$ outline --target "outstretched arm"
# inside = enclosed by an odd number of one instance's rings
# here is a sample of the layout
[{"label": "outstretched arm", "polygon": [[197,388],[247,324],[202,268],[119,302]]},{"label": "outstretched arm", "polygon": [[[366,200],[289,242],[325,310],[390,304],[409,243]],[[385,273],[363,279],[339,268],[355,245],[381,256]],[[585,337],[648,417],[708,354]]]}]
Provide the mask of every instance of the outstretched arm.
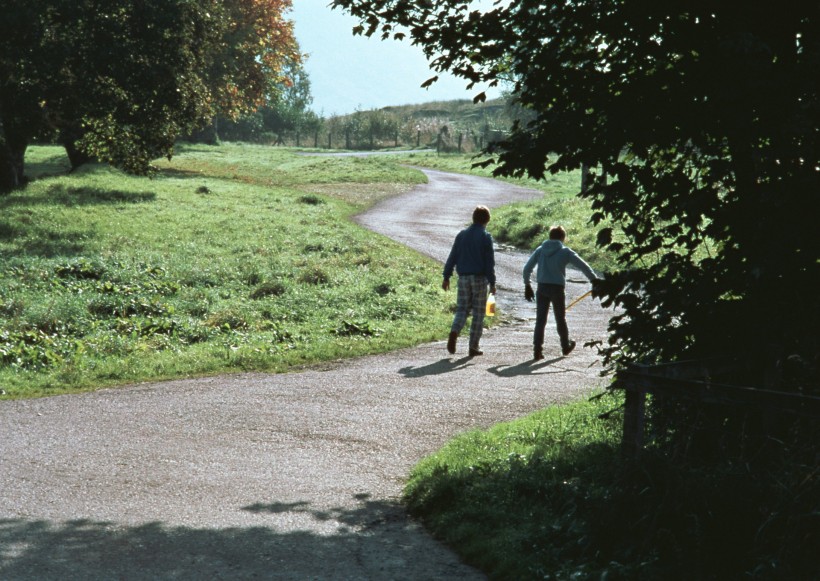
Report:
[{"label": "outstretched arm", "polygon": [[597,280],[598,278],[593,269],[579,256],[573,251],[570,255],[570,263],[580,270],[591,282]]}]

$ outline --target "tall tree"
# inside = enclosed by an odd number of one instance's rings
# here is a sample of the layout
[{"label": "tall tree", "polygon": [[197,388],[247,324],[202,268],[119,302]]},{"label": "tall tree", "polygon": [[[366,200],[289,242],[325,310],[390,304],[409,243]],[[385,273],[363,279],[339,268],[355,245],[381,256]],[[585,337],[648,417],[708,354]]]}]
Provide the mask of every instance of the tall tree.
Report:
[{"label": "tall tree", "polygon": [[23,157],[29,141],[46,127],[58,133],[75,165],[90,156],[135,173],[149,173],[151,159],[171,153],[176,136],[187,133],[219,112],[234,116],[259,104],[271,86],[281,82],[284,59],[299,59],[291,23],[283,19],[291,0],[0,0],[0,94],[0,191],[23,183]]},{"label": "tall tree", "polygon": [[612,320],[609,344],[603,347],[608,362],[672,360],[689,356],[741,354],[773,363],[788,354],[800,354],[816,368],[820,245],[814,233],[820,202],[820,7],[817,3],[745,4],[692,1],[598,0],[515,1],[495,4],[488,12],[472,9],[468,1],[334,0],[333,4],[362,19],[361,34],[410,38],[425,50],[433,66],[482,85],[513,76],[515,100],[536,115],[534,120],[514,124],[508,139],[492,148],[498,175],[535,176],[587,166],[604,169],[593,173],[591,187],[582,195],[592,200],[592,221],[600,226],[599,243],[618,254],[619,268],[599,291],[623,311]]},{"label": "tall tree", "polygon": [[266,130],[277,133],[289,131],[302,131],[309,132],[317,129],[321,121],[317,114],[309,109],[313,101],[310,80],[308,75],[301,63],[293,63],[288,66],[288,76],[291,82],[278,94],[271,97],[262,111]]}]

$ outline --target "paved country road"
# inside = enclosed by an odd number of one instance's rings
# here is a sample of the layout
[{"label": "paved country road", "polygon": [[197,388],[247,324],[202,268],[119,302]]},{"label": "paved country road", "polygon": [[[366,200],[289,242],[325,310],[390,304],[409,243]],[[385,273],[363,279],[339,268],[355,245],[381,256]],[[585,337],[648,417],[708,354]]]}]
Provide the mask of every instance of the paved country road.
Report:
[{"label": "paved country road", "polygon": [[[608,313],[588,299],[569,312],[570,331],[580,345],[569,358],[561,357],[552,321],[548,327],[544,362],[531,361],[532,306],[521,299],[523,254],[501,250],[497,254],[499,274],[499,307],[508,323],[484,332],[484,357],[465,358],[466,338],[461,338],[458,354],[449,357],[442,342],[331,364],[289,375],[247,374],[136,385],[84,394],[0,403],[0,580],[143,579],[483,579],[483,574],[467,566],[405,515],[398,500],[410,467],[458,433],[512,419],[583,394],[601,382],[595,352],[580,347],[586,340],[604,338]],[[468,222],[476,203],[493,207],[541,194],[486,179],[425,170],[430,183],[383,202],[356,220],[443,262],[455,233]],[[569,283],[569,299],[586,291],[589,283]]]}]

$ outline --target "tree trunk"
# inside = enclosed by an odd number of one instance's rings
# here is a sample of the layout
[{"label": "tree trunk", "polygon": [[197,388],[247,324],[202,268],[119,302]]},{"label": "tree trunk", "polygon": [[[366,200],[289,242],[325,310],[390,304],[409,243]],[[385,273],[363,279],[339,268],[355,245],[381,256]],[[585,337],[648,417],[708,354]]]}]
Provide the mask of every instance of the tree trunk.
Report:
[{"label": "tree trunk", "polygon": [[219,145],[218,122],[218,118],[214,117],[211,123],[199,129],[192,131],[187,139],[195,143],[204,143],[210,145]]},{"label": "tree trunk", "polygon": [[588,190],[590,183],[590,167],[586,164],[582,164],[581,169],[581,192],[584,193]]},{"label": "tree trunk", "polygon": [[11,144],[7,141],[0,144],[0,193],[6,193],[14,189],[22,187],[26,182],[24,175],[24,155],[27,148],[25,144]]},{"label": "tree trunk", "polygon": [[60,141],[64,148],[69,159],[72,171],[83,165],[92,161],[92,157],[78,148],[77,143],[82,136],[81,131],[70,128],[66,128],[61,131],[60,137]]}]

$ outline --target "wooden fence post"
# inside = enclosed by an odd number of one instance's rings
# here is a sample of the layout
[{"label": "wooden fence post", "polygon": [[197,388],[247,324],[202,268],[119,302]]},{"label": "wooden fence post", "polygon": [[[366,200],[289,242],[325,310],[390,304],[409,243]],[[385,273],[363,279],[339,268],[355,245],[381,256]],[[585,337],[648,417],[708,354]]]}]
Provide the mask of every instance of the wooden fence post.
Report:
[{"label": "wooden fence post", "polygon": [[639,456],[643,446],[646,392],[642,389],[626,389],[623,425],[622,454],[627,458],[636,460]]}]

